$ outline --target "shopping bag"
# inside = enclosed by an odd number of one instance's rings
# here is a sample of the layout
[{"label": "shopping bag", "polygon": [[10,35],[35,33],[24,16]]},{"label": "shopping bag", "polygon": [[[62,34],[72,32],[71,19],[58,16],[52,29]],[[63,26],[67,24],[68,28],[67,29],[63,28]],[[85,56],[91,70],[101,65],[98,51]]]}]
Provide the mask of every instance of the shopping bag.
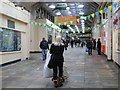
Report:
[{"label": "shopping bag", "polygon": [[88,52],[88,48],[86,48],[86,52]]},{"label": "shopping bag", "polygon": [[43,75],[45,78],[49,78],[53,77],[53,70],[49,68],[48,69],[48,64],[50,60],[51,54],[49,52],[48,50],[47,55],[46,61],[44,66]]},{"label": "shopping bag", "polygon": [[53,67],[53,57],[54,59],[53,55],[51,55],[50,60],[48,64],[48,68],[52,69]]}]

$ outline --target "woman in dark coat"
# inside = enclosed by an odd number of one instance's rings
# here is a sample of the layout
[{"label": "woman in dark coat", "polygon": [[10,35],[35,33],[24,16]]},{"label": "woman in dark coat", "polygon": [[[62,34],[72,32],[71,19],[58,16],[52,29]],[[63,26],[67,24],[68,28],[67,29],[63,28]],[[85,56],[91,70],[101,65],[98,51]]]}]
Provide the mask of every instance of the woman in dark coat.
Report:
[{"label": "woman in dark coat", "polygon": [[100,37],[97,42],[97,43],[98,55],[101,55],[101,46]]},{"label": "woman in dark coat", "polygon": [[[52,54],[53,58],[53,80],[55,88],[56,87],[64,85],[62,84],[63,78],[62,79],[63,73],[63,65],[64,59],[63,55],[64,49],[64,45],[61,41],[61,36],[57,36],[56,41],[56,42],[51,45],[50,52]],[[57,73],[59,69],[59,74],[57,74]],[[57,76],[58,75],[60,76]]]}]

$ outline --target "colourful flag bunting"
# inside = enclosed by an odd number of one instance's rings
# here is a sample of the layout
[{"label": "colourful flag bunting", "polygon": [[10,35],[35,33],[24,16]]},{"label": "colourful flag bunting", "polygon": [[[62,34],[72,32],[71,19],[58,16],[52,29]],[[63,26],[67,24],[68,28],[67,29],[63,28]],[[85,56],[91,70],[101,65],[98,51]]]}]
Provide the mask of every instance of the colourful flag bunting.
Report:
[{"label": "colourful flag bunting", "polygon": [[74,21],[70,21],[71,25],[73,22]]},{"label": "colourful flag bunting", "polygon": [[104,11],[107,12],[107,8],[105,8]]},{"label": "colourful flag bunting", "polygon": [[111,11],[112,9],[112,5],[108,7]]},{"label": "colourful flag bunting", "polygon": [[69,25],[69,22],[66,23]]},{"label": "colourful flag bunting", "polygon": [[89,20],[91,15],[86,16],[88,17]]},{"label": "colourful flag bunting", "polygon": [[39,23],[37,23],[37,26],[39,26]]},{"label": "colourful flag bunting", "polygon": [[77,19],[78,24],[80,20],[81,19]]},{"label": "colourful flag bunting", "polygon": [[76,20],[72,21],[75,23],[76,23]]},{"label": "colourful flag bunting", "polygon": [[94,13],[90,15],[93,17],[94,19],[95,14]]},{"label": "colourful flag bunting", "polygon": [[96,14],[97,17],[99,13],[99,12],[94,13]]},{"label": "colourful flag bunting", "polygon": [[116,2],[113,6],[116,8],[117,7],[117,3]]},{"label": "colourful flag bunting", "polygon": [[43,26],[43,24],[40,25]]},{"label": "colourful flag bunting", "polygon": [[57,22],[56,25],[57,26],[58,26]]},{"label": "colourful flag bunting", "polygon": [[63,23],[60,24],[63,25]]},{"label": "colourful flag bunting", "polygon": [[33,22],[30,23],[33,25]]},{"label": "colourful flag bunting", "polygon": [[85,21],[87,18],[87,16],[85,16],[84,19]]},{"label": "colourful flag bunting", "polygon": [[102,15],[103,14],[103,10],[100,10],[100,14]]},{"label": "colourful flag bunting", "polygon": [[31,20],[29,23],[31,24]]},{"label": "colourful flag bunting", "polygon": [[41,23],[39,23],[39,26],[41,26]]},{"label": "colourful flag bunting", "polygon": [[61,24],[62,23],[58,23],[59,27]]},{"label": "colourful flag bunting", "polygon": [[35,25],[35,22],[33,22],[33,25]]},{"label": "colourful flag bunting", "polygon": [[64,22],[64,26],[65,25],[68,23]]}]

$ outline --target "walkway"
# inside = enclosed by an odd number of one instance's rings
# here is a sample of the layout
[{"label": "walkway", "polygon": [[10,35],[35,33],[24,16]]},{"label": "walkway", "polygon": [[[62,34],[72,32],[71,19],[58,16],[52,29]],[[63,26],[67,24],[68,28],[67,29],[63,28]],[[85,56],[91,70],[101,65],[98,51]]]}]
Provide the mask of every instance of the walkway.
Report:
[{"label": "walkway", "polygon": [[[85,53],[85,48],[72,48],[74,49],[69,48],[66,52],[65,50],[65,65],[67,66],[67,70],[69,74],[69,78],[65,81],[64,86],[60,88],[118,88],[118,66],[112,62],[110,62],[106,61],[106,57],[104,55],[98,56],[96,51],[93,52],[93,56],[88,56],[86,52]],[[43,67],[45,62],[43,60],[42,62],[41,54],[31,54],[31,59],[16,63],[11,65],[5,66],[1,69],[3,69],[3,79],[2,77],[3,84],[3,88],[52,88],[53,86],[53,84],[49,78],[43,78]]]}]

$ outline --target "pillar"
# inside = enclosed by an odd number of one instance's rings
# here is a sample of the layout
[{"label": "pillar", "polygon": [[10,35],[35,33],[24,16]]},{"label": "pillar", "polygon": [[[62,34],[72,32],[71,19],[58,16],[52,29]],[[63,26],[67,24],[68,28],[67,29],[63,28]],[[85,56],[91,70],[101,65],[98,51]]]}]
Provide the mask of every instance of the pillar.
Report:
[{"label": "pillar", "polygon": [[107,42],[107,58],[108,62],[110,60],[112,60],[111,50],[112,38],[111,34],[112,28],[112,24],[111,11],[112,10],[108,9],[108,29]]}]

